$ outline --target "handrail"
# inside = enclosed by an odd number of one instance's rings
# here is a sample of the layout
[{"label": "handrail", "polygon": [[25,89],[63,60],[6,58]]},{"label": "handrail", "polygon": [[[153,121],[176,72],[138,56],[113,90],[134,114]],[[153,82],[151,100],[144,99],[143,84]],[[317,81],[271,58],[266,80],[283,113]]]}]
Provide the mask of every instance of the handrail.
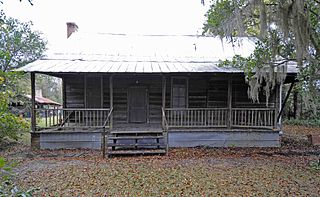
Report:
[{"label": "handrail", "polygon": [[109,112],[104,123],[102,127],[106,127],[106,126],[109,121],[109,119],[112,113],[113,109],[113,107],[112,107]]},{"label": "handrail", "polygon": [[[111,108],[110,109],[110,110],[105,121],[103,125],[102,141],[102,158],[105,158],[106,152],[106,136],[105,138],[106,134],[106,126],[109,121],[111,115],[113,111],[113,107]],[[110,131],[110,126],[109,129]]]},{"label": "handrail", "polygon": [[169,137],[168,130],[169,126],[167,121],[165,113],[165,110],[162,106],[161,110],[162,108],[162,127],[164,128],[162,128],[165,135],[166,152],[166,154],[168,154],[169,146]]},{"label": "handrail", "polygon": [[166,117],[164,108],[162,106],[162,120],[164,121],[164,125],[161,126],[166,127],[162,129],[166,129],[167,131],[168,127],[168,123]]},{"label": "handrail", "polygon": [[241,108],[237,107],[239,108],[232,108],[232,110],[250,110],[261,111],[270,110],[274,110],[274,108],[247,108],[243,107]]},{"label": "handrail", "polygon": [[70,117],[72,113],[73,114],[74,112],[73,110],[70,114],[69,112],[69,115],[64,119],[60,125],[60,127],[62,127]]},{"label": "handrail", "polygon": [[222,109],[220,110],[224,109],[228,109],[229,108],[221,107],[217,107],[215,108],[166,108],[165,110],[169,111],[173,111],[180,110],[178,111],[189,110],[211,110]]}]

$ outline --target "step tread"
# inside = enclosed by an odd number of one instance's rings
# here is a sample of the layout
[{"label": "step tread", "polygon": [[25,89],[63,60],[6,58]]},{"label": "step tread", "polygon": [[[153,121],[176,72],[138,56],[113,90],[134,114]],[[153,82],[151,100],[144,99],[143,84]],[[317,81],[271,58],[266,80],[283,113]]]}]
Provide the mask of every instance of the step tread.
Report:
[{"label": "step tread", "polygon": [[108,140],[119,139],[161,139],[165,137],[163,136],[116,136],[118,137],[113,136],[109,136],[108,139]]},{"label": "step tread", "polygon": [[108,151],[108,154],[111,155],[122,155],[139,154],[165,154],[166,152],[166,150],[160,149],[155,149],[153,150],[113,150]]},{"label": "step tread", "polygon": [[152,133],[150,134],[159,133],[163,133],[163,132],[162,130],[156,131],[142,131],[139,130],[135,131],[111,131],[110,134],[141,134]]},{"label": "step tread", "polygon": [[165,144],[163,143],[147,144],[122,144],[112,143],[108,143],[107,146],[110,147],[124,147],[129,146],[127,147],[134,146],[139,146],[137,147],[144,146],[165,146]]}]

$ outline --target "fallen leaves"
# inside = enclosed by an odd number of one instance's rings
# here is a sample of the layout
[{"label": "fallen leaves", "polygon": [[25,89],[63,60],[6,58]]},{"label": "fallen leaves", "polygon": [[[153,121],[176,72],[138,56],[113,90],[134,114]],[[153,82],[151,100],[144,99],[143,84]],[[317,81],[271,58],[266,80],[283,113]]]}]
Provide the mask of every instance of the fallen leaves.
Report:
[{"label": "fallen leaves", "polygon": [[[204,149],[175,149],[166,157],[123,157],[104,160],[93,160],[56,158],[36,159],[28,161],[18,169],[18,183],[25,188],[32,187],[40,188],[39,195],[44,194],[50,196],[58,195],[67,196],[83,195],[88,196],[100,195],[125,196],[194,196],[221,195],[225,196],[246,195],[263,195],[268,194],[281,195],[311,195],[320,194],[320,173],[308,169],[305,163],[312,158],[308,157],[294,158],[279,156],[273,157],[260,155],[253,157],[232,157],[226,153],[226,157],[221,156],[224,150]],[[211,157],[215,154],[221,157]],[[194,151],[202,152],[197,155]],[[190,156],[185,152],[191,152]],[[178,157],[183,154],[183,158]],[[44,168],[45,164],[49,168]]]},{"label": "fallen leaves", "polygon": [[146,156],[120,157],[101,159],[101,152],[89,150],[62,150],[50,151],[46,150],[32,151],[26,146],[17,146],[3,153],[12,160],[19,160],[20,164],[16,171],[17,175],[16,180],[19,185],[24,188],[39,188],[37,195],[42,196],[239,196],[243,195],[248,196],[320,196],[320,172],[310,169],[310,162],[315,160],[319,157],[315,154],[320,151],[318,147],[289,146],[279,148],[191,148],[171,149],[168,156]]}]

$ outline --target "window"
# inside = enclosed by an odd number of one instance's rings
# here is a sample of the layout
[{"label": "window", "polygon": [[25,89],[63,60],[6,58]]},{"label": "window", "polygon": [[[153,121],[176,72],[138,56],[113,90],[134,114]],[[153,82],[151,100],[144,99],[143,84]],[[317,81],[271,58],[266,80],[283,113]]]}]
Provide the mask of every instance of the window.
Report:
[{"label": "window", "polygon": [[171,100],[171,104],[173,108],[186,108],[187,106],[187,79],[185,78],[173,78],[172,81],[172,85]]}]

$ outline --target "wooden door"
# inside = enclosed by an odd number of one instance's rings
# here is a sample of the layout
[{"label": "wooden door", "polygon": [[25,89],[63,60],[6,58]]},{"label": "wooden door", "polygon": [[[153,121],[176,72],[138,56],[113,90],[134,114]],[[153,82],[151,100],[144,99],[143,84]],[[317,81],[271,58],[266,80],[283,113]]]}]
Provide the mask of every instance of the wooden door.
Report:
[{"label": "wooden door", "polygon": [[129,122],[132,123],[146,123],[147,121],[147,89],[144,87],[133,87],[129,88],[128,96],[129,112]]},{"label": "wooden door", "polygon": [[172,84],[171,101],[171,106],[174,108],[187,108],[187,79],[185,78],[173,78],[172,80]]}]

